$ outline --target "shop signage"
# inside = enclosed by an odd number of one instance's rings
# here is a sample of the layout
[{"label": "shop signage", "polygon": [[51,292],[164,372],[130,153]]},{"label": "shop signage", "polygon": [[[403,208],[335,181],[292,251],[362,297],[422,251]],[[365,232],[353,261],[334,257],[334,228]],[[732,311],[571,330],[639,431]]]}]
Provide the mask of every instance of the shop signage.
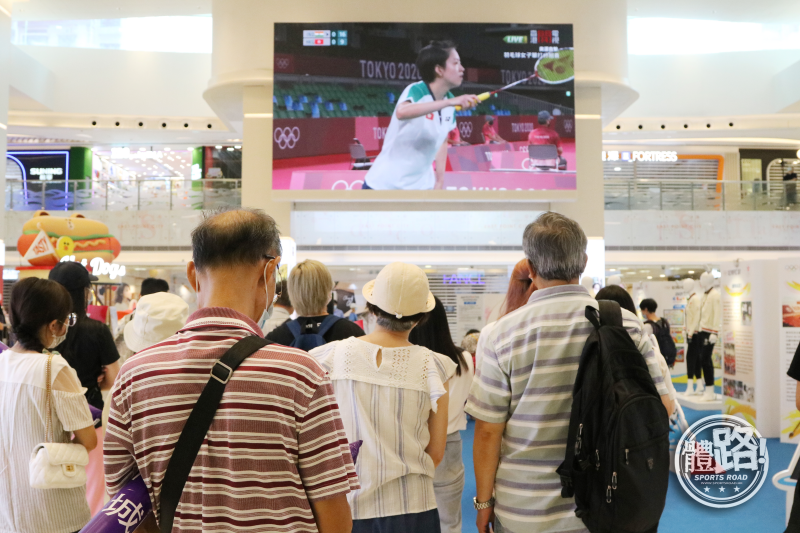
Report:
[{"label": "shop signage", "polygon": [[37,181],[64,180],[68,180],[69,156],[69,151],[63,150],[59,151],[11,151],[7,152],[8,163],[19,167],[24,182],[36,180]]},{"label": "shop signage", "polygon": [[478,272],[473,272],[459,273],[451,275],[445,274],[443,276],[443,285],[485,285],[485,281],[483,278],[484,274],[483,270]]},{"label": "shop signage", "polygon": [[637,161],[648,162],[674,162],[678,160],[678,154],[674,151],[602,151],[602,161],[622,161],[633,162]]},{"label": "shop signage", "polygon": [[[112,263],[108,263],[99,257],[95,257],[89,261],[85,258],[79,261],[85,267],[89,266],[93,274],[98,275],[108,275],[112,281],[118,277],[124,277],[127,272],[126,266]],[[77,262],[76,257],[72,255],[61,257],[60,262]]]}]

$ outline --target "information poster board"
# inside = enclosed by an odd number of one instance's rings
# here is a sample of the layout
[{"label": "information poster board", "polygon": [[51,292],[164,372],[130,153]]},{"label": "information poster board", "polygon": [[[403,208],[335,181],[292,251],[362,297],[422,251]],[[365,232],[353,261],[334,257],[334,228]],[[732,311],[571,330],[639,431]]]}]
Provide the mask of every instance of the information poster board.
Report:
[{"label": "information poster board", "polygon": [[722,263],[720,285],[723,323],[720,341],[723,345],[723,414],[733,415],[744,419],[755,426],[764,437],[777,437],[779,432],[778,415],[778,392],[774,386],[777,369],[779,341],[775,333],[775,321],[779,318],[777,303],[777,261],[741,261],[736,263]]},{"label": "information poster board", "polygon": [[457,328],[456,339],[462,339],[470,329],[474,329],[481,330],[486,323],[484,308],[485,303],[483,294],[459,294],[457,297],[457,304],[456,308],[457,316]]},{"label": "information poster board", "polygon": [[787,259],[778,261],[779,277],[778,291],[780,299],[779,303],[781,311],[780,319],[779,348],[780,361],[779,365],[780,379],[780,420],[781,442],[788,443],[800,443],[800,413],[795,406],[795,394],[797,382],[786,375],[788,369],[800,342],[800,259]]}]

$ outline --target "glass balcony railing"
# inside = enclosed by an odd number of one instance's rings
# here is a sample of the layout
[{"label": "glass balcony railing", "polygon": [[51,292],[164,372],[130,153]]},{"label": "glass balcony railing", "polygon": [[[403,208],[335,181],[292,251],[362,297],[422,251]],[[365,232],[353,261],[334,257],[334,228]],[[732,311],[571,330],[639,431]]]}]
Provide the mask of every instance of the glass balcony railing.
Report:
[{"label": "glass balcony railing", "polygon": [[663,180],[641,179],[604,179],[604,197],[606,210],[686,210],[709,211],[735,210],[742,211],[766,211],[783,210],[800,211],[797,195],[797,182],[765,182],[668,179]]},{"label": "glass balcony railing", "polygon": [[202,210],[231,205],[241,206],[241,179],[206,179],[193,181],[180,178],[132,180],[105,180],[35,181],[6,180],[5,210],[32,211],[43,209],[57,211],[71,210],[82,211],[107,210],[111,211],[130,210]]}]

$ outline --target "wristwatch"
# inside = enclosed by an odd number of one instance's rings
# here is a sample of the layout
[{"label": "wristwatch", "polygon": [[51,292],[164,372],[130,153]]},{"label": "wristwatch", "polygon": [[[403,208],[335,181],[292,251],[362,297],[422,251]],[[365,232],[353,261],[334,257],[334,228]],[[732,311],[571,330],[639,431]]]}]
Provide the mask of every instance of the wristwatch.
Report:
[{"label": "wristwatch", "polygon": [[495,497],[493,496],[488,501],[481,503],[477,502],[477,497],[473,497],[474,509],[479,510],[486,509],[494,506],[495,502]]}]

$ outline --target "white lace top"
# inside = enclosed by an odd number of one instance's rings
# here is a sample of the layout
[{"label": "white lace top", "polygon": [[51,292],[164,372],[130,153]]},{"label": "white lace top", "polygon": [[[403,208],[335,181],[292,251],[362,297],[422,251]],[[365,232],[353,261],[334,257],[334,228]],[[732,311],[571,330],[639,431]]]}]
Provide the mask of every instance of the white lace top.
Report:
[{"label": "white lace top", "polygon": [[[418,346],[386,348],[350,337],[315,349],[309,352],[330,374],[345,431],[350,442],[363,440],[356,466],[361,488],[347,495],[354,520],[423,512],[436,508],[433,486],[434,466],[432,459],[424,451],[430,440],[427,422],[431,411],[437,412],[437,400],[446,393],[444,384],[455,372],[456,364],[447,357]],[[383,355],[380,367],[376,363],[378,351]]]}]

